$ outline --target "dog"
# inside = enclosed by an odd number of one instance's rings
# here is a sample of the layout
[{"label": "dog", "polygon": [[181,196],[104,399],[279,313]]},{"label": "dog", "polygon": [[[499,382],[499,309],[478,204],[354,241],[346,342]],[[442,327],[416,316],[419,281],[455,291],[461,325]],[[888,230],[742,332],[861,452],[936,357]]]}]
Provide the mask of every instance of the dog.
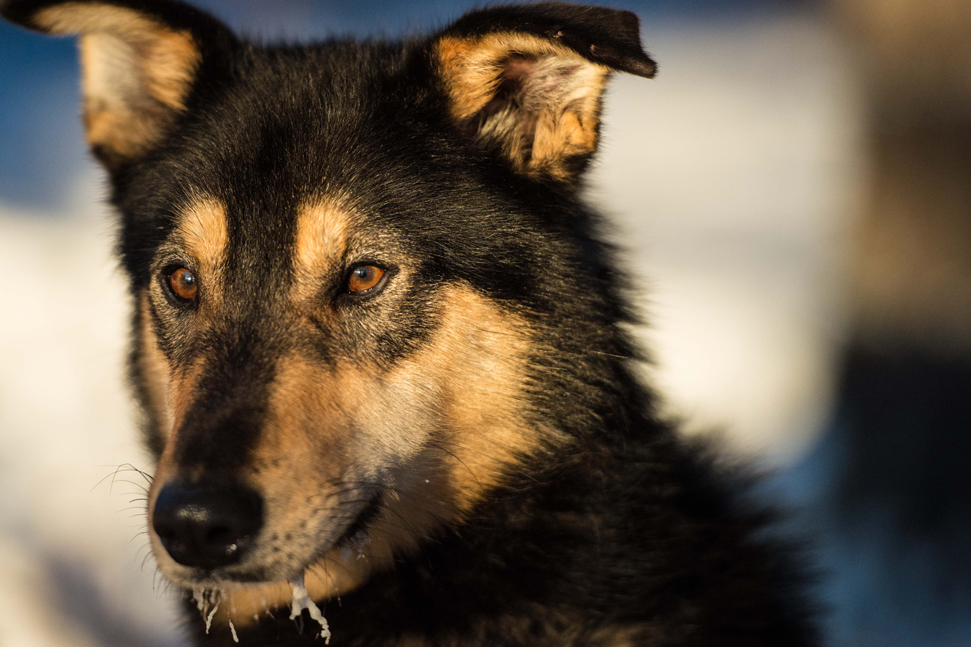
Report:
[{"label": "dog", "polygon": [[478,9],[431,35],[401,42],[334,39],[308,46],[259,46],[241,39],[211,16],[182,3],[168,0],[4,0],[0,13],[15,24],[52,34],[80,34],[84,121],[91,150],[107,171],[120,223],[118,249],[134,303],[130,371],[155,469],[147,503],[150,543],[160,573],[184,594],[194,644],[389,646],[503,646],[562,647],[816,645],[819,639],[801,560],[766,528],[768,513],[746,503],[744,480],[656,414],[655,396],[636,376],[628,277],[598,233],[601,218],[577,198],[584,171],[597,148],[602,95],[612,73],[653,77],[657,66],[642,49],[638,17],[629,12],[552,2]]}]

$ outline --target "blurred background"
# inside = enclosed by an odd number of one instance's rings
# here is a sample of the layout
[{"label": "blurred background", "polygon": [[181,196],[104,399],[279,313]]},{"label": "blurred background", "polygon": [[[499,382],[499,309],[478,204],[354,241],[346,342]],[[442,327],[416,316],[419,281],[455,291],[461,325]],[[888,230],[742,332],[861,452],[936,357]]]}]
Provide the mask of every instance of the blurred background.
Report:
[{"label": "blurred background", "polygon": [[[610,217],[643,294],[641,305],[650,324],[637,331],[651,349],[654,363],[643,368],[690,433],[718,433],[733,451],[771,469],[764,495],[789,507],[792,531],[810,538],[820,569],[819,596],[828,608],[824,621],[830,646],[971,646],[971,1],[959,0],[618,0],[604,4],[635,10],[642,18],[644,42],[662,67],[655,81],[618,76],[609,90],[600,160],[590,176],[587,197]],[[72,40],[49,40],[0,23],[0,274],[4,286],[0,319],[0,609],[0,646],[183,646],[172,595],[156,577],[144,534],[143,493],[136,474],[111,475],[120,464],[150,467],[136,440],[135,417],[123,377],[128,308],[123,281],[112,258],[113,216],[104,204],[104,177],[85,151],[79,116],[77,57]],[[304,40],[338,34],[398,36],[445,24],[467,8],[461,1],[348,3],[333,0],[198,0],[234,28],[263,39]]]}]

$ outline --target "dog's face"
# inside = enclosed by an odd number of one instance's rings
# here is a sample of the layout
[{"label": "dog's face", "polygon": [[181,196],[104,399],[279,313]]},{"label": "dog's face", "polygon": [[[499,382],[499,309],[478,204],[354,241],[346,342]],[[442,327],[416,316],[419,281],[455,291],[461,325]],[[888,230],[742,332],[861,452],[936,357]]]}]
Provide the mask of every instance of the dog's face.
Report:
[{"label": "dog's face", "polygon": [[[319,568],[319,592],[346,591],[442,526],[457,522],[526,458],[568,440],[569,434],[536,415],[535,394],[571,369],[549,365],[544,349],[572,342],[555,336],[561,319],[574,317],[569,330],[597,334],[600,278],[581,240],[583,221],[573,197],[582,168],[597,146],[601,92],[612,69],[650,76],[654,66],[640,48],[636,17],[622,12],[551,4],[477,11],[430,38],[401,44],[336,42],[305,48],[259,48],[240,42],[215,20],[180,4],[163,1],[6,2],[3,15],[22,24],[53,33],[81,32],[86,127],[91,147],[112,174],[113,200],[122,215],[120,250],[136,302],[132,366],[137,391],[148,416],[147,435],[158,462],[148,504],[152,547],[163,575],[183,587],[284,581]],[[563,305],[563,294],[590,293],[589,303]],[[350,545],[364,550],[369,559],[340,559]]]}]

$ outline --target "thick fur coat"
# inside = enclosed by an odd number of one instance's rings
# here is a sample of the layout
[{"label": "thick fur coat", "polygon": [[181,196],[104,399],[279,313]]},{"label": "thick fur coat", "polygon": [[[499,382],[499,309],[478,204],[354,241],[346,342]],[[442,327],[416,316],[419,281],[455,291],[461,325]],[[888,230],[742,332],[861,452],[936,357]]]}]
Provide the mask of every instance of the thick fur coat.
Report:
[{"label": "thick fur coat", "polygon": [[[81,34],[85,123],[92,150],[110,172],[112,201],[120,215],[119,251],[135,305],[130,373],[145,414],[145,438],[157,464],[148,504],[152,548],[163,576],[186,592],[187,626],[200,645],[296,645],[328,639],[333,646],[814,646],[816,635],[800,567],[766,529],[767,515],[745,505],[741,480],[689,445],[654,410],[653,394],[634,377],[627,275],[598,235],[599,217],[577,198],[584,169],[597,147],[602,92],[615,71],[651,78],[656,66],[641,48],[638,19],[628,12],[552,3],[475,10],[436,34],[403,42],[334,40],[308,46],[258,46],[238,38],[216,20],[181,3],[162,0],[8,0],[0,5],[7,19],[42,32]],[[330,625],[324,633],[308,613],[290,620],[291,584],[303,582]],[[207,612],[219,603],[208,632],[196,602]]]}]

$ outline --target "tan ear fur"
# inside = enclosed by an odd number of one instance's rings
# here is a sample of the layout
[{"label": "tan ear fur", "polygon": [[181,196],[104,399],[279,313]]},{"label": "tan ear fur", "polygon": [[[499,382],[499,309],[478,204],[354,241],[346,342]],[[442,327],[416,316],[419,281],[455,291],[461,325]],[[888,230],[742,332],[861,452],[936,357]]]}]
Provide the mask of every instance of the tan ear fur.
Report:
[{"label": "tan ear fur", "polygon": [[83,71],[84,119],[88,140],[95,154],[111,169],[142,155],[162,136],[166,129],[185,108],[185,102],[201,60],[200,50],[188,31],[177,31],[132,9],[107,4],[68,2],[39,11],[33,20],[38,27],[55,34],[81,33],[79,46]]},{"label": "tan ear fur", "polygon": [[[436,44],[436,54],[441,76],[451,99],[449,112],[458,126],[476,131],[472,135],[482,142],[498,148],[517,172],[540,178],[551,178],[565,182],[573,181],[577,172],[576,159],[591,155],[597,148],[602,93],[611,72],[610,68],[587,60],[574,51],[553,41],[528,34],[507,32],[486,34],[476,38],[444,36]],[[515,84],[517,96],[505,106],[490,107],[509,84]]]}]

